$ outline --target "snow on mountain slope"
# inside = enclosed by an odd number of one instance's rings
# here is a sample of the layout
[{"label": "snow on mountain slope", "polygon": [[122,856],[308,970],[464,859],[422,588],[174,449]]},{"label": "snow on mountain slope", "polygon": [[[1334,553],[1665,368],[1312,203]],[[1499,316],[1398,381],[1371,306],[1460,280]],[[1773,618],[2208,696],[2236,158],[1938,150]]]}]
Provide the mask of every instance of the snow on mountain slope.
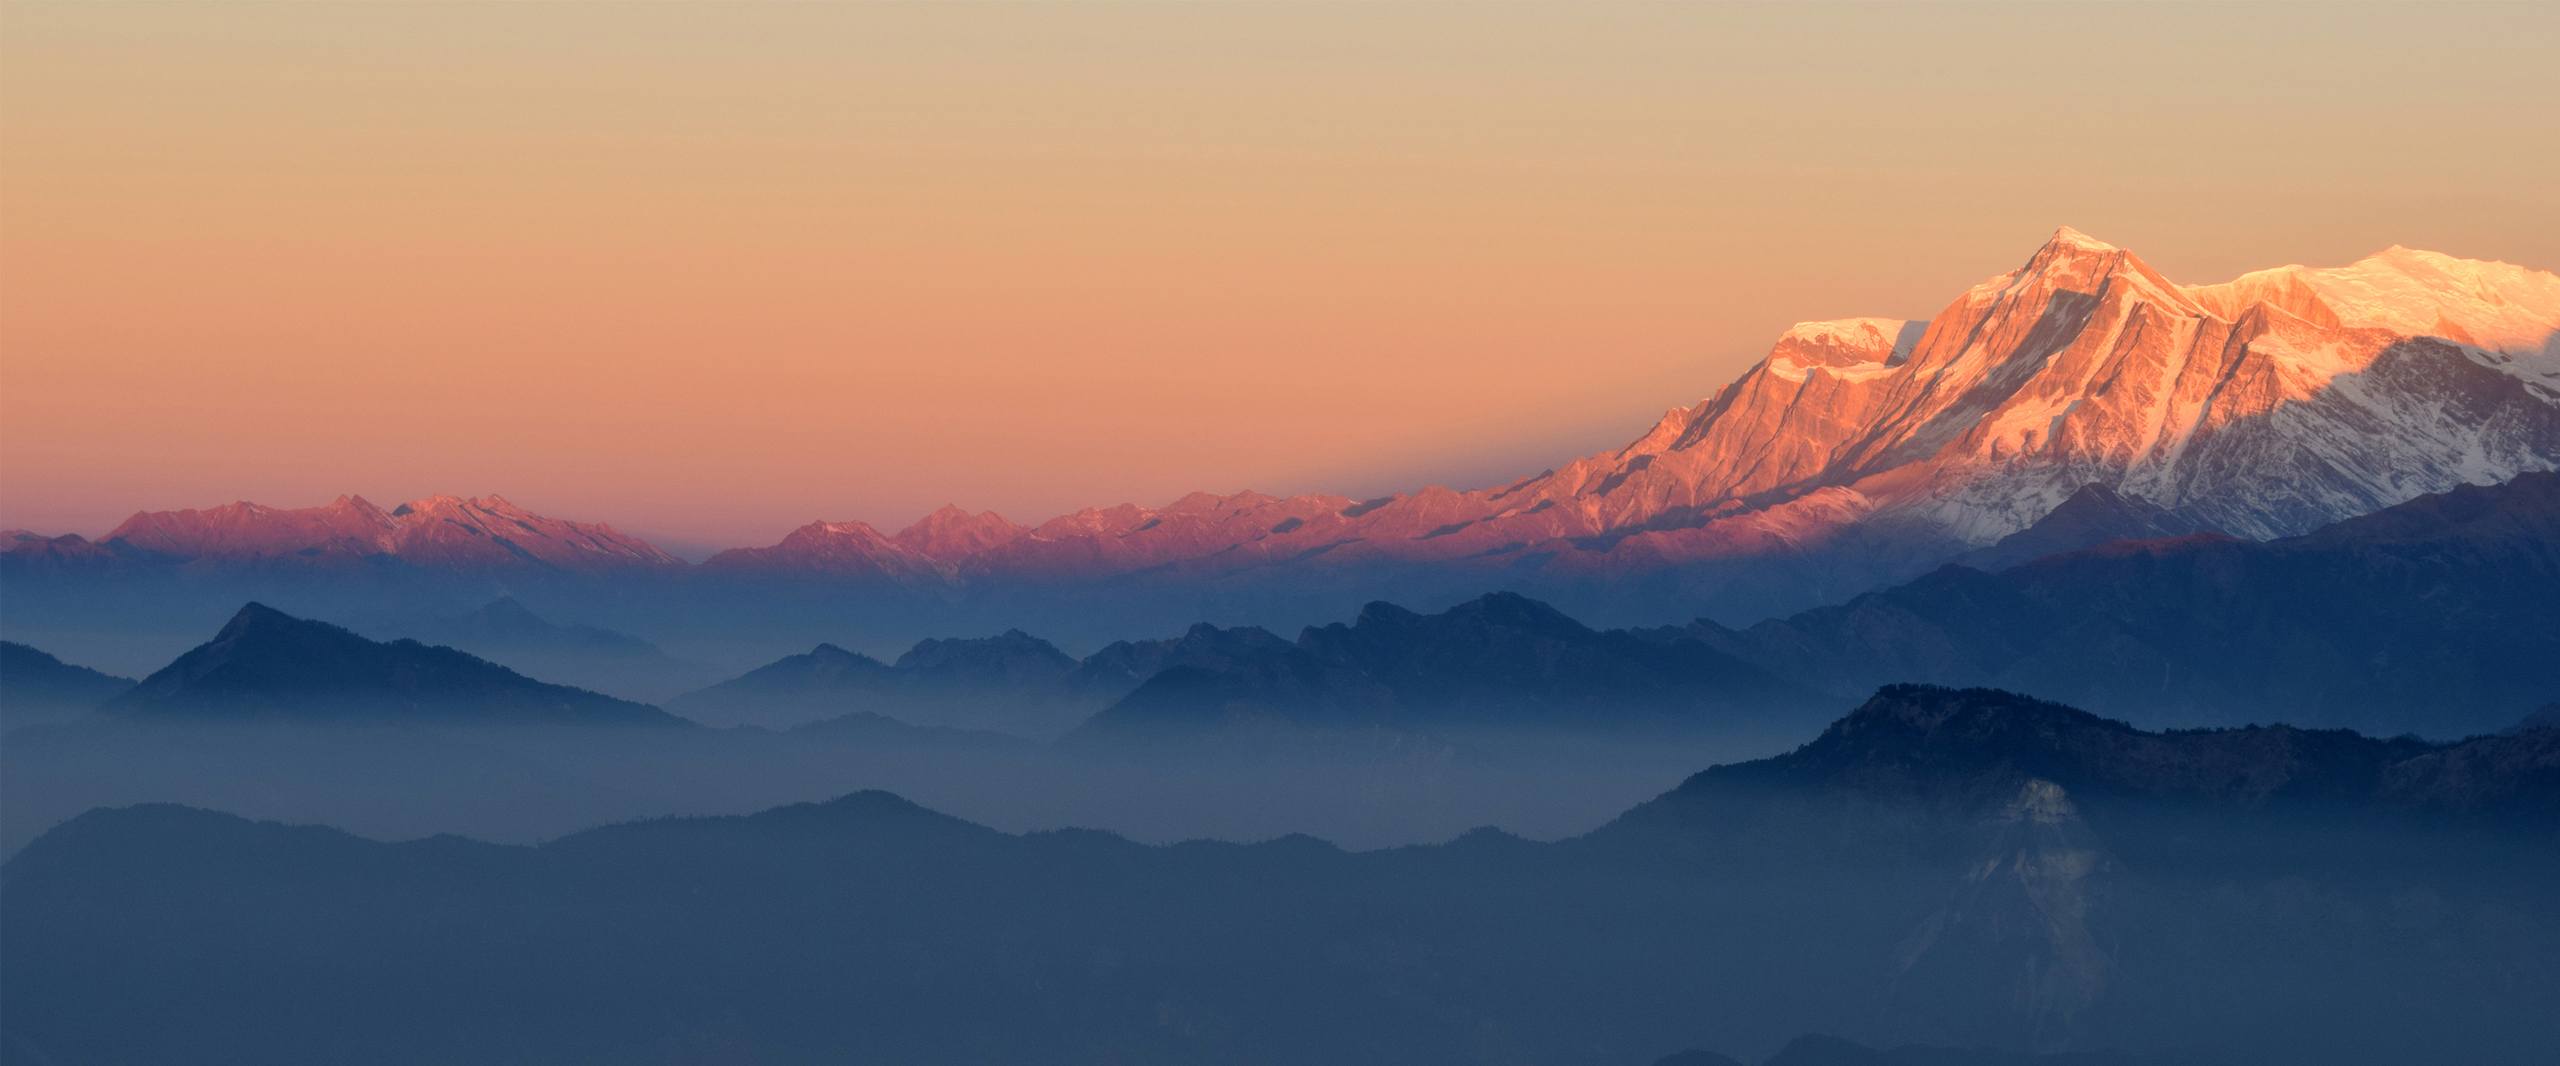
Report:
[{"label": "snow on mountain slope", "polygon": [[2481,262],[2396,246],[2349,266],[2325,270],[2288,267],[2350,326],[2381,328],[2405,335],[2442,337],[2500,357],[2490,362],[2509,372],[2553,382],[2560,376],[2560,276],[2500,262]]},{"label": "snow on mountain slope", "polygon": [[798,527],[773,546],[725,550],[702,562],[700,569],[706,573],[772,577],[813,577],[879,579],[900,583],[937,583],[950,577],[948,568],[930,556],[903,544],[866,523],[819,521]]},{"label": "snow on mountain slope", "polygon": [[[1029,528],[948,507],[893,538],[860,535],[807,563],[819,573],[858,553],[866,570],[963,583],[1142,573],[1174,580],[1292,568],[1424,563],[1603,576],[1715,560],[1820,553],[1847,541],[1944,558],[2017,532],[2093,483],[2212,528],[2259,538],[2290,533],[2466,482],[2489,482],[2560,464],[2560,279],[2547,272],[2395,248],[2341,268],[2278,267],[2216,285],[2180,286],[2125,250],[2065,227],[2015,269],[1971,287],[1925,323],[1869,317],[1800,324],[1782,334],[1762,362],[1698,404],[1671,410],[1633,442],[1500,487],[1464,492],[1436,487],[1375,500],[1196,493],[1165,507],[1086,508]],[[757,558],[787,566],[782,545]]]},{"label": "snow on mountain slope", "polygon": [[475,498],[433,495],[386,512],[359,496],[342,496],[326,506],[296,509],[278,508],[242,501],[213,508],[136,513],[99,542],[187,560],[236,561],[387,556],[416,564],[461,569],[531,566],[575,572],[681,565],[679,560],[646,542],[599,523],[574,522],[538,515],[495,495]]},{"label": "snow on mountain slope", "polygon": [[[2397,247],[2340,268],[2278,267],[2213,285],[2178,285],[2126,250],[2064,227],[2016,268],[1967,289],[1926,322],[1871,317],[1803,323],[1780,335],[1765,359],[1704,400],[1670,411],[1630,444],[1500,486],[1464,492],[1440,487],[1359,502],[1338,496],[1194,493],[1163,507],[1086,508],[1029,527],[948,506],[892,535],[860,522],[811,522],[773,546],[724,552],[699,568],[709,573],[873,579],[942,588],[1133,577],[1151,581],[1212,581],[1384,566],[1428,566],[1483,582],[1608,581],[1665,568],[1798,566],[1826,597],[1902,576],[2021,531],[2091,484],[2201,527],[2257,538],[2290,534],[2447,488],[2560,467],[2560,276]],[[250,505],[136,516],[102,542],[184,557],[251,558],[385,554],[459,567],[519,561],[577,570],[674,560],[607,527],[543,519],[499,499],[429,498],[386,513],[353,497],[293,512]]]},{"label": "snow on mountain slope", "polygon": [[1650,510],[1751,506],[1837,486],[1869,498],[1879,512],[1981,545],[2022,528],[2083,485],[2096,483],[2203,516],[2222,529],[2258,537],[2296,531],[2460,483],[2498,480],[2560,460],[2560,411],[2540,365],[2560,330],[2560,280],[2547,273],[2396,250],[2335,271],[2268,271],[2227,285],[2192,290],[2170,283],[2130,253],[2065,228],[2020,268],[1968,290],[1909,340],[1885,346],[1879,324],[1849,358],[1806,358],[1806,339],[1843,333],[1827,323],[1793,330],[1764,362],[1706,403],[1666,420],[1684,424],[1666,447],[1664,426],[1604,462],[1611,473],[1592,482],[1590,459],[1527,491],[1609,514],[1617,496],[1632,493]]}]

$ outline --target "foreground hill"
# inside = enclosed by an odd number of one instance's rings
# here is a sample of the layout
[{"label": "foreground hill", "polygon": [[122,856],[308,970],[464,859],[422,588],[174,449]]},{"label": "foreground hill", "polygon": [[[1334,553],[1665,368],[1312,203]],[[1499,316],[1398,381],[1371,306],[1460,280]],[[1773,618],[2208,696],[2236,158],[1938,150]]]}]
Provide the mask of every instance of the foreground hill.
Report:
[{"label": "foreground hill", "polygon": [[1714,769],[1587,837],[1538,845],[1486,829],[1440,846],[1351,854],[1309,839],[1150,847],[1091,832],[1000,834],[874,792],[745,816],[632,823],[520,848],[440,838],[393,844],[161,805],[96,811],[46,834],[5,866],[6,1036],[14,1053],[55,1061],[678,1061],[709,1055],[761,1062],[1529,1062],[1623,1066],[1702,1046],[1762,1059],[1806,1031],[1867,1043],[2053,1051],[2108,1048],[2177,1063],[2541,1063],[2560,1041],[2560,921],[2546,904],[2558,859],[2554,730],[2439,745],[2278,728],[2155,734],[2004,692],[1888,689],[1791,755]]},{"label": "foreground hill", "polygon": [[2535,472],[2498,486],[2464,486],[2291,538],[2262,543],[2205,537],[2122,543],[2047,558],[1994,573],[1952,566],[1912,582],[1739,631],[1701,622],[1684,632],[1780,674],[1845,692],[1895,680],[2001,685],[2146,720],[2190,722],[2287,721],[2450,736],[2501,729],[2560,693],[2560,632],[2550,606],[2560,600],[2560,474]]},{"label": "foreground hill", "polygon": [[534,680],[456,650],[409,641],[375,642],[333,625],[297,618],[256,603],[244,606],[218,634],[103,705],[103,714],[127,720],[212,723],[257,720],[468,722],[480,724],[681,724],[681,720],[648,706]]}]

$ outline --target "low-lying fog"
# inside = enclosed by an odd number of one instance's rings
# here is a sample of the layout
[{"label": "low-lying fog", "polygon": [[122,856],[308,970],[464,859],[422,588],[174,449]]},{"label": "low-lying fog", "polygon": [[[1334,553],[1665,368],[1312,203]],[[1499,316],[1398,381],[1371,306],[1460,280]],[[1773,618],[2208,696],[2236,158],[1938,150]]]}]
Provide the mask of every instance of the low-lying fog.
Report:
[{"label": "low-lying fog", "polygon": [[1711,764],[1760,757],[1810,739],[1807,735],[1638,740],[1513,734],[1424,741],[1405,736],[1284,745],[1255,752],[1089,752],[979,736],[920,743],[743,730],[489,729],[263,723],[220,725],[92,720],[14,730],[0,746],[0,843],[11,854],[46,829],[91,807],[169,801],[271,820],[323,824],[386,840],[450,833],[498,842],[536,842],[595,825],[658,816],[739,813],[870,789],[885,789],[947,814],[1012,832],[1082,826],[1149,842],[1202,838],[1246,841],[1303,833],[1355,850],[1440,841],[1486,825],[1538,840],[1584,833]]}]

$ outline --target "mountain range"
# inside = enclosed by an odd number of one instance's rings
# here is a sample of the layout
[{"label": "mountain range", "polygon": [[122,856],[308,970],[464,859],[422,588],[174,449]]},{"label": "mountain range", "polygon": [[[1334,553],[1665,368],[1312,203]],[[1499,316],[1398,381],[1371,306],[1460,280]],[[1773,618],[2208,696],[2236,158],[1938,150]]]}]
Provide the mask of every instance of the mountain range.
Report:
[{"label": "mountain range", "polygon": [[449,721],[527,725],[677,725],[683,722],[654,708],[564,686],[539,682],[457,650],[409,641],[375,642],[339,627],[295,617],[254,602],[245,606],[213,637],[99,706],[98,713],[109,719],[188,722],[291,720],[346,722]]},{"label": "mountain range", "polygon": [[[1612,625],[1706,616],[1734,625],[1846,598],[1978,551],[2016,562],[2041,544],[1998,547],[2091,491],[2110,497],[2075,508],[2082,542],[2173,530],[2261,539],[2294,535],[2424,494],[2560,466],[2560,276],[2397,247],[2340,268],[2279,267],[2212,285],[2176,285],[2130,253],[2065,227],[2014,269],[1972,287],[1927,321],[1867,318],[1799,324],[1737,381],[1667,415],[1627,445],[1486,490],[1433,488],[1376,498],[1195,493],[1161,507],[1091,507],[1029,526],[948,506],[895,533],[854,521],[810,522],[769,547],[731,549],[695,567],[607,526],[543,518],[498,498],[431,497],[385,512],[355,496],[300,511],[251,505],[137,514],[99,540],[14,533],[0,566],[37,592],[70,575],[162,568],[341,568],[368,561],[450,573],[676,582],[688,588],[850,586],[908,616],[976,600],[1009,606],[1061,585],[1134,602],[1160,592],[1168,612],[1280,623],[1338,613],[1385,590],[1408,600],[1453,602],[1492,587],[1516,587]],[[1114,615],[1153,624],[1170,616],[1129,608]]]},{"label": "mountain range", "polygon": [[2151,723],[2229,723],[2272,720],[2448,736],[2501,729],[2560,694],[2560,627],[2553,626],[2551,605],[2560,595],[2560,474],[2536,473],[2491,487],[2461,486],[2296,536],[2261,543],[2208,535],[2116,542],[1988,572],[1954,564],[1901,585],[1738,630],[1701,620],[1678,632],[1790,678],[1848,696],[1894,680],[2000,685]]},{"label": "mountain range", "polygon": [[715,725],[743,724],[782,729],[862,711],[937,726],[1000,730],[1038,736],[1053,735],[1073,726],[1092,707],[1065,683],[1080,664],[1048,642],[1014,629],[981,638],[934,638],[920,641],[891,665],[828,643],[672,700],[670,710]]},{"label": "mountain range", "polygon": [[[1591,833],[1544,845],[1485,829],[1439,845],[1350,853],[1308,838],[1148,847],[1094,831],[998,833],[875,791],[733,817],[657,819],[590,830],[528,848],[437,836],[395,844],[160,804],[96,810],[54,828],[0,867],[6,1046],[31,1061],[580,1061],[1509,1062],[1638,1064],[1700,1046],[1765,1057],[1820,1031],[1868,1044],[2090,1053],[2167,1063],[2540,1063],[2560,1036],[2546,1002],[2560,985],[2560,923],[2547,905],[2560,796],[2560,730],[2440,743],[2281,727],[2156,733],[1996,690],[1885,689],[1793,753],[1710,769]],[[1794,1062],[1856,1062],[1854,1046],[1819,1041]]]},{"label": "mountain range", "polygon": [[432,495],[385,511],[360,496],[348,495],[316,508],[280,509],[243,501],[208,509],[136,513],[98,541],[107,548],[194,562],[257,562],[295,560],[316,565],[388,556],[421,567],[460,570],[530,566],[577,572],[680,565],[681,561],[649,544],[600,524],[568,521],[538,515],[497,496],[470,498]]},{"label": "mountain range", "polygon": [[[1073,741],[1107,745],[1174,740],[1269,744],[1308,734],[1522,728],[1602,734],[1629,730],[1793,727],[1828,695],[1845,700],[1898,680],[2010,687],[2156,725],[2232,724],[2270,720],[2446,737],[2502,730],[2560,693],[2560,631],[2549,624],[2550,604],[2560,597],[2560,474],[2536,472],[2493,487],[2460,486],[2296,536],[2262,542],[2199,534],[2109,541],[2000,567],[1996,549],[1903,584],[1738,630],[1703,619],[1682,627],[1596,629],[1518,593],[1493,593],[1432,614],[1374,601],[1349,622],[1309,627],[1293,642],[1260,629],[1196,625],[1179,639],[1111,645],[1085,660],[1062,695],[1052,685],[1017,692],[1092,712]],[[2167,533],[2161,514],[2094,485],[2001,546],[2063,549],[2120,529]]]},{"label": "mountain range", "polygon": [[[1025,632],[920,641],[889,663],[828,643],[666,701],[668,709],[701,723],[783,729],[859,713],[924,726],[1067,738],[1086,751],[1201,743],[1233,751],[1366,736],[1391,739],[1506,731],[1591,737],[1789,731],[1827,703],[1901,681],[2009,687],[2153,725],[2231,724],[2269,720],[2448,738],[2507,729],[2560,694],[2560,631],[2547,623],[2560,589],[2560,473],[2535,473],[2493,487],[2458,486],[2297,536],[2259,542],[2208,534],[2114,541],[2001,567],[1977,557],[1848,601],[1736,629],[1702,619],[1677,627],[1598,629],[1518,592],[1491,593],[1430,614],[1382,601],[1288,639],[1261,628],[1195,624],[1176,637],[1113,643],[1080,660]],[[311,708],[331,700],[402,715],[505,698],[523,707],[589,708],[606,719],[660,712],[528,678],[460,651],[409,640],[380,643],[252,603],[207,641],[110,703],[119,712],[156,707]],[[607,630],[551,624],[509,599],[448,621],[438,633],[469,649],[499,648],[515,662],[583,663],[588,672],[544,676],[622,681],[675,668],[649,644]],[[2094,487],[2004,544],[2063,545],[2124,522],[2156,522],[2160,515]],[[35,692],[49,683],[105,693],[131,683],[79,672],[31,648],[12,646],[11,714],[71,706]]]}]

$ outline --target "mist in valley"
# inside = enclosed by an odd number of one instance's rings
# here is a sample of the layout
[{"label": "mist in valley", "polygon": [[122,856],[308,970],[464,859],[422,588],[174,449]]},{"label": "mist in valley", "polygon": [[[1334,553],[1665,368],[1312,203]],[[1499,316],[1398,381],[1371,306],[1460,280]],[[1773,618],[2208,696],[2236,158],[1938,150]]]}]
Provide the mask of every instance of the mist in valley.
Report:
[{"label": "mist in valley", "polygon": [[144,723],[87,721],[22,728],[0,742],[0,842],[12,853],[41,832],[89,808],[165,801],[292,823],[326,824],[387,841],[450,833],[503,843],[532,843],[603,824],[650,817],[742,813],[874,788],[971,821],[1014,832],[1073,827],[1106,830],[1144,843],[1202,839],[1253,841],[1300,833],[1356,850],[1438,842],[1487,825],[1531,839],[1552,839],[1587,831],[1710,765],[1768,755],[1806,738],[1774,736],[1624,740],[1528,733],[1360,738],[1273,752],[1197,752],[1169,760],[972,732],[916,741],[735,728],[648,732],[615,729],[471,728],[315,723]]}]

